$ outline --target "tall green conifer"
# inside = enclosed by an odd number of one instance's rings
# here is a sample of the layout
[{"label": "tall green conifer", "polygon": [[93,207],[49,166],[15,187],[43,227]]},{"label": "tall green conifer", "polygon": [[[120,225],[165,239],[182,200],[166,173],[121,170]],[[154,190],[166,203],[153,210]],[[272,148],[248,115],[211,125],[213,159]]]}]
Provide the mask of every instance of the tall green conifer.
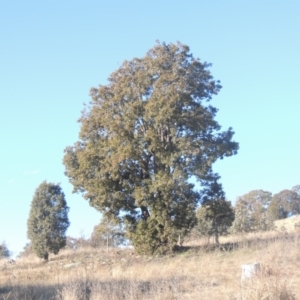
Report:
[{"label": "tall green conifer", "polygon": [[31,241],[33,250],[37,255],[39,257],[48,260],[49,253],[57,254],[61,248],[63,248],[66,244],[66,231],[69,226],[68,213],[69,209],[66,202],[64,194],[60,186],[56,184],[48,183],[45,180],[36,190],[32,201],[29,218],[27,223],[28,229],[28,237]]}]

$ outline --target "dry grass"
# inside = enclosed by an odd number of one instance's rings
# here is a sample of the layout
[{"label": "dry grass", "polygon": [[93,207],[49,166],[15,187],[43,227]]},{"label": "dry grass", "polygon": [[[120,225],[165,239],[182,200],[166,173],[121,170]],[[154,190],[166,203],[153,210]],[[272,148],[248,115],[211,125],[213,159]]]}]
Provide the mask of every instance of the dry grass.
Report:
[{"label": "dry grass", "polygon": [[300,222],[300,215],[297,215],[290,218],[279,220],[275,221],[275,225],[277,230],[292,232],[295,230],[295,225]]},{"label": "dry grass", "polygon": [[[56,256],[52,256],[47,264],[34,257],[20,258],[15,265],[6,265],[0,261],[0,300],[25,299],[48,299],[65,300],[136,299],[238,299],[244,300],[265,299],[273,300],[300,299],[300,250],[300,237],[297,232],[283,232],[279,231],[262,234],[252,234],[245,236],[232,236],[221,240],[223,246],[221,249],[207,245],[205,240],[195,241],[186,246],[184,251],[175,255],[160,257],[150,257],[134,255],[133,250],[115,250],[108,253],[101,249],[83,249],[75,251],[65,250]],[[261,266],[261,273],[256,277],[241,284],[241,264],[260,262]]]}]

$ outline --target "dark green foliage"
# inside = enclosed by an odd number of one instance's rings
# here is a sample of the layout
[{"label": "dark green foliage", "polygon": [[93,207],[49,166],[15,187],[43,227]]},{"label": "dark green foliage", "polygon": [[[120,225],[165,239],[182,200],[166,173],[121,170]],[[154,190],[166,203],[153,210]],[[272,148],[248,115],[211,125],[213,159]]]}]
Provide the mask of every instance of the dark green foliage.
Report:
[{"label": "dark green foliage", "polygon": [[219,236],[226,235],[228,234],[228,231],[234,219],[234,212],[230,201],[227,201],[223,199],[217,199],[207,203],[199,208],[196,213],[197,219],[197,224],[193,230],[196,236],[204,236],[209,237],[214,236],[216,244],[219,244]]},{"label": "dark green foliage", "polygon": [[194,239],[196,239],[200,237],[208,237],[208,241],[213,234],[212,227],[213,229],[212,220],[207,217],[207,212],[205,206],[202,206],[197,209],[196,214],[197,219],[197,223],[194,227],[191,232],[191,237]]},{"label": "dark green foliage", "polygon": [[66,244],[66,238],[65,234],[67,229],[69,226],[68,213],[69,209],[65,200],[65,197],[60,186],[56,184],[48,183],[45,180],[36,190],[32,201],[29,218],[27,223],[28,229],[28,237],[31,241],[33,251],[35,252],[37,256],[46,260],[48,259],[49,253],[57,254],[61,248],[63,248]]},{"label": "dark green foliage", "polygon": [[166,222],[163,225],[153,217],[148,219],[145,221],[140,219],[134,229],[129,231],[128,237],[130,238],[138,253],[143,254],[163,254],[168,253],[174,250],[178,239],[178,233],[175,232],[174,227]]},{"label": "dark green foliage", "polygon": [[92,100],[89,107],[84,111],[80,120],[81,126],[80,139],[74,146],[65,148],[64,162],[66,169],[66,174],[74,187],[74,192],[80,192],[90,204],[109,218],[113,217],[126,225],[127,235],[132,241],[136,251],[148,254],[165,252],[173,249],[180,233],[183,237],[195,222],[195,209],[200,200],[200,195],[189,180],[192,176],[200,181],[205,178],[210,171],[213,163],[218,159],[236,154],[239,145],[232,141],[233,132],[231,128],[226,131],[220,131],[221,127],[215,120],[217,109],[207,103],[218,93],[221,88],[219,81],[215,81],[209,71],[210,64],[194,58],[187,46],[179,44],[158,44],[148,52],[144,58],[124,62],[121,67],[110,76],[108,85],[91,89]]},{"label": "dark green foliage", "polygon": [[218,174],[214,174],[210,172],[205,180],[202,181],[202,183],[205,187],[202,191],[202,206],[198,209],[196,213],[197,219],[197,225],[194,230],[196,235],[205,236],[214,236],[216,244],[219,244],[219,235],[227,235],[229,227],[231,226],[234,219],[234,212],[230,201],[225,201],[225,194],[223,190],[222,185],[218,182],[219,178],[220,178]]},{"label": "dark green foliage", "polygon": [[268,210],[269,215],[275,220],[287,218],[287,217],[298,214],[300,213],[300,197],[298,193],[295,190],[297,190],[297,186],[293,188],[294,190],[288,190],[284,190],[274,195],[270,203]]},{"label": "dark green foliage", "polygon": [[270,192],[261,190],[254,190],[238,198],[235,207],[235,220],[232,227],[232,232],[243,232],[264,231],[272,229],[274,227],[273,220],[267,212],[268,207],[272,198],[272,194]]},{"label": "dark green foliage", "polygon": [[3,241],[0,245],[0,259],[3,258],[11,257],[10,256],[10,252],[5,242]]}]

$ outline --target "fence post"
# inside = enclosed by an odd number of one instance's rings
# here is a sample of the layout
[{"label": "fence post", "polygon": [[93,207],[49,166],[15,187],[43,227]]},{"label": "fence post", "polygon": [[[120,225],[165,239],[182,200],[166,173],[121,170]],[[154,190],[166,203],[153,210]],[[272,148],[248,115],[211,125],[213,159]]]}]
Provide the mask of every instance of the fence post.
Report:
[{"label": "fence post", "polygon": [[242,282],[246,280],[254,277],[259,273],[260,269],[260,263],[256,263],[252,264],[246,264],[241,266],[242,268],[242,273],[241,280]]}]

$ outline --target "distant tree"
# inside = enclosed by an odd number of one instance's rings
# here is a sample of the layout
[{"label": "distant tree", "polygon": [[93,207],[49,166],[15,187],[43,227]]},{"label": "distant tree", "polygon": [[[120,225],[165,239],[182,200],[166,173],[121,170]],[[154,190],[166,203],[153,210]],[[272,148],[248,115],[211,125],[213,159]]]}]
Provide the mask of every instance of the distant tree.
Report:
[{"label": "distant tree", "polygon": [[229,233],[229,229],[234,219],[234,212],[230,201],[226,201],[225,199],[217,199],[212,201],[205,204],[198,209],[196,213],[197,219],[197,224],[195,228],[196,232],[201,236],[205,236],[209,237],[214,236],[216,244],[219,244],[219,236],[226,235]]},{"label": "distant tree", "polygon": [[297,186],[292,187],[292,191],[296,192],[300,197],[300,185],[295,185]]},{"label": "distant tree", "polygon": [[286,189],[274,195],[269,206],[268,211],[269,215],[275,220],[282,219],[284,219],[290,216],[299,214],[300,212],[300,197],[298,193],[292,190],[288,190]]},{"label": "distant tree", "polygon": [[273,228],[273,222],[267,213],[267,210],[271,200],[272,196],[271,192],[260,190],[254,190],[242,196],[238,197],[235,206],[235,219],[232,226],[232,232],[241,232],[264,231],[269,230]]},{"label": "distant tree", "polygon": [[48,260],[49,253],[57,254],[61,248],[63,248],[66,244],[66,231],[69,226],[68,214],[69,208],[66,203],[65,196],[61,188],[58,184],[48,183],[45,180],[36,190],[32,202],[29,217],[27,224],[28,229],[27,233],[28,237],[31,241],[33,252],[39,257]]},{"label": "distant tree", "polygon": [[189,179],[193,176],[198,180],[204,179],[215,160],[236,154],[239,146],[232,139],[234,133],[230,127],[227,131],[220,131],[221,127],[215,119],[217,108],[207,104],[221,88],[220,82],[214,80],[209,70],[210,64],[194,58],[187,45],[157,43],[144,58],[125,61],[118,70],[111,74],[108,85],[91,89],[92,100],[88,109],[84,111],[80,120],[81,125],[80,140],[72,147],[66,147],[64,161],[66,173],[74,187],[74,192],[80,192],[91,205],[109,217],[111,216],[126,224],[127,236],[132,242],[137,252],[151,254],[172,251],[177,243],[179,231],[184,236],[195,221],[195,209],[200,200],[200,196]]},{"label": "distant tree", "polygon": [[30,241],[28,244],[27,242],[23,249],[19,254],[18,257],[26,257],[32,254],[34,254],[32,247],[32,245]]},{"label": "distant tree", "polygon": [[222,185],[218,182],[219,178],[220,178],[218,174],[213,174],[212,171],[205,181],[201,182],[205,187],[202,191],[202,206],[198,209],[196,213],[197,219],[197,225],[195,229],[198,234],[204,236],[214,236],[216,244],[219,244],[219,236],[228,234],[228,230],[232,224],[234,217],[234,212],[230,201],[225,201],[225,194],[223,190]]},{"label": "distant tree", "polygon": [[3,241],[0,245],[0,259],[3,258],[11,257],[10,256],[11,254],[7,246],[6,242]]},{"label": "distant tree", "polygon": [[212,227],[213,228],[212,220],[207,217],[208,214],[205,206],[201,206],[196,210],[196,214],[197,222],[195,226],[194,226],[191,232],[190,237],[194,238],[204,237],[208,237],[208,243],[213,233]]},{"label": "distant tree", "polygon": [[83,235],[79,237],[75,237],[67,236],[66,239],[66,246],[64,246],[68,249],[77,250],[81,248],[85,248],[92,247],[93,245],[91,239],[92,238],[88,238]]},{"label": "distant tree", "polygon": [[91,244],[95,247],[102,247],[104,246],[108,248],[112,248],[117,247],[123,244],[125,240],[125,232],[120,223],[113,219],[106,217],[108,216],[103,216],[100,223],[94,227],[93,232],[91,238]]}]

